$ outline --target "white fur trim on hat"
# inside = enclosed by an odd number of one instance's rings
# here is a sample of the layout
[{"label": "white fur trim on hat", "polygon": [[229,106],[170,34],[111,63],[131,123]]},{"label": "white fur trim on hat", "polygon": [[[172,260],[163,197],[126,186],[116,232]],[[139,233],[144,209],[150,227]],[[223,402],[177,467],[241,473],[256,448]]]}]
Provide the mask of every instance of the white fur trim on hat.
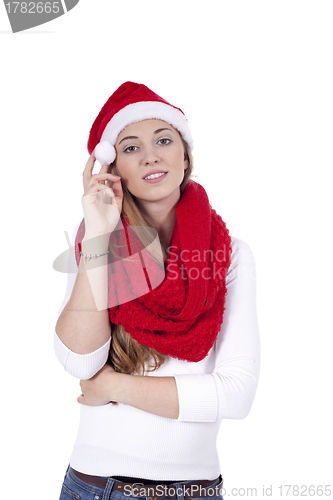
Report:
[{"label": "white fur trim on hat", "polygon": [[114,147],[109,141],[105,140],[103,140],[96,146],[95,151],[95,156],[96,158],[102,166],[105,165],[109,165],[115,160],[116,156],[116,151]]},{"label": "white fur trim on hat", "polygon": [[192,151],[193,147],[193,141],[189,126],[185,116],[182,112],[170,105],[156,101],[142,101],[130,104],[126,106],[114,115],[105,128],[100,141],[109,141],[113,147],[120,132],[125,129],[128,125],[148,119],[159,119],[171,124],[174,128],[178,130],[183,138],[187,143]]}]

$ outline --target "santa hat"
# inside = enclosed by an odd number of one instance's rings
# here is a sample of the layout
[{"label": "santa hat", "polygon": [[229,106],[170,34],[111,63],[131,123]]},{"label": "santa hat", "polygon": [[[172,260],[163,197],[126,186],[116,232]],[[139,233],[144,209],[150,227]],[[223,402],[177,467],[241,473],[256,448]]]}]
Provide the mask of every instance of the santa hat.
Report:
[{"label": "santa hat", "polygon": [[125,82],[116,90],[104,105],[91,128],[88,143],[88,150],[90,155],[95,148],[95,155],[97,160],[103,165],[109,165],[116,159],[116,151],[114,147],[119,133],[129,125],[133,123],[148,119],[160,119],[172,125],[181,135],[192,150],[193,148],[193,141],[186,117],[180,108],[173,106],[144,85],[131,82]]}]

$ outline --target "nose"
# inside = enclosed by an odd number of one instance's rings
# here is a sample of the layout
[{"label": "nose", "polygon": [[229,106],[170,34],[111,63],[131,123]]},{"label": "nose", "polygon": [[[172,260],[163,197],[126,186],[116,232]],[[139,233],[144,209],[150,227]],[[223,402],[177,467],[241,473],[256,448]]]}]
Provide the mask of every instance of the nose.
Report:
[{"label": "nose", "polygon": [[143,153],[143,163],[146,165],[159,163],[159,158],[157,153],[155,149],[152,147],[145,147]]}]

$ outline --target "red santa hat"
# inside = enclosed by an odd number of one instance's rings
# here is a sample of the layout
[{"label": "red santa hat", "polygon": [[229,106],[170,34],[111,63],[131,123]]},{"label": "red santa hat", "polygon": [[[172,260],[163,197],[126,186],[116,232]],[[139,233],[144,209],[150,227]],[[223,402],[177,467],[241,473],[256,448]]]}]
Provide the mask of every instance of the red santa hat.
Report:
[{"label": "red santa hat", "polygon": [[91,128],[88,143],[88,150],[90,155],[95,148],[95,155],[97,160],[103,165],[109,165],[116,159],[116,151],[114,147],[119,133],[129,125],[133,123],[148,119],[160,119],[172,125],[181,135],[192,150],[193,148],[193,141],[187,120],[182,110],[172,105],[156,94],[144,85],[131,82],[125,82],[116,90],[104,105]]}]

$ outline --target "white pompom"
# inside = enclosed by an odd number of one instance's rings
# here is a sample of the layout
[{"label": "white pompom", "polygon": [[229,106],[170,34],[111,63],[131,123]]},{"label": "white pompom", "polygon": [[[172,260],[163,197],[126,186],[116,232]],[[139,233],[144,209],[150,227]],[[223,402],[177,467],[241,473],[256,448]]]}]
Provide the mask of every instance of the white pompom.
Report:
[{"label": "white pompom", "polygon": [[116,153],[115,149],[111,144],[109,141],[102,141],[96,146],[95,151],[95,156],[101,165],[109,165],[114,161],[116,157]]}]

